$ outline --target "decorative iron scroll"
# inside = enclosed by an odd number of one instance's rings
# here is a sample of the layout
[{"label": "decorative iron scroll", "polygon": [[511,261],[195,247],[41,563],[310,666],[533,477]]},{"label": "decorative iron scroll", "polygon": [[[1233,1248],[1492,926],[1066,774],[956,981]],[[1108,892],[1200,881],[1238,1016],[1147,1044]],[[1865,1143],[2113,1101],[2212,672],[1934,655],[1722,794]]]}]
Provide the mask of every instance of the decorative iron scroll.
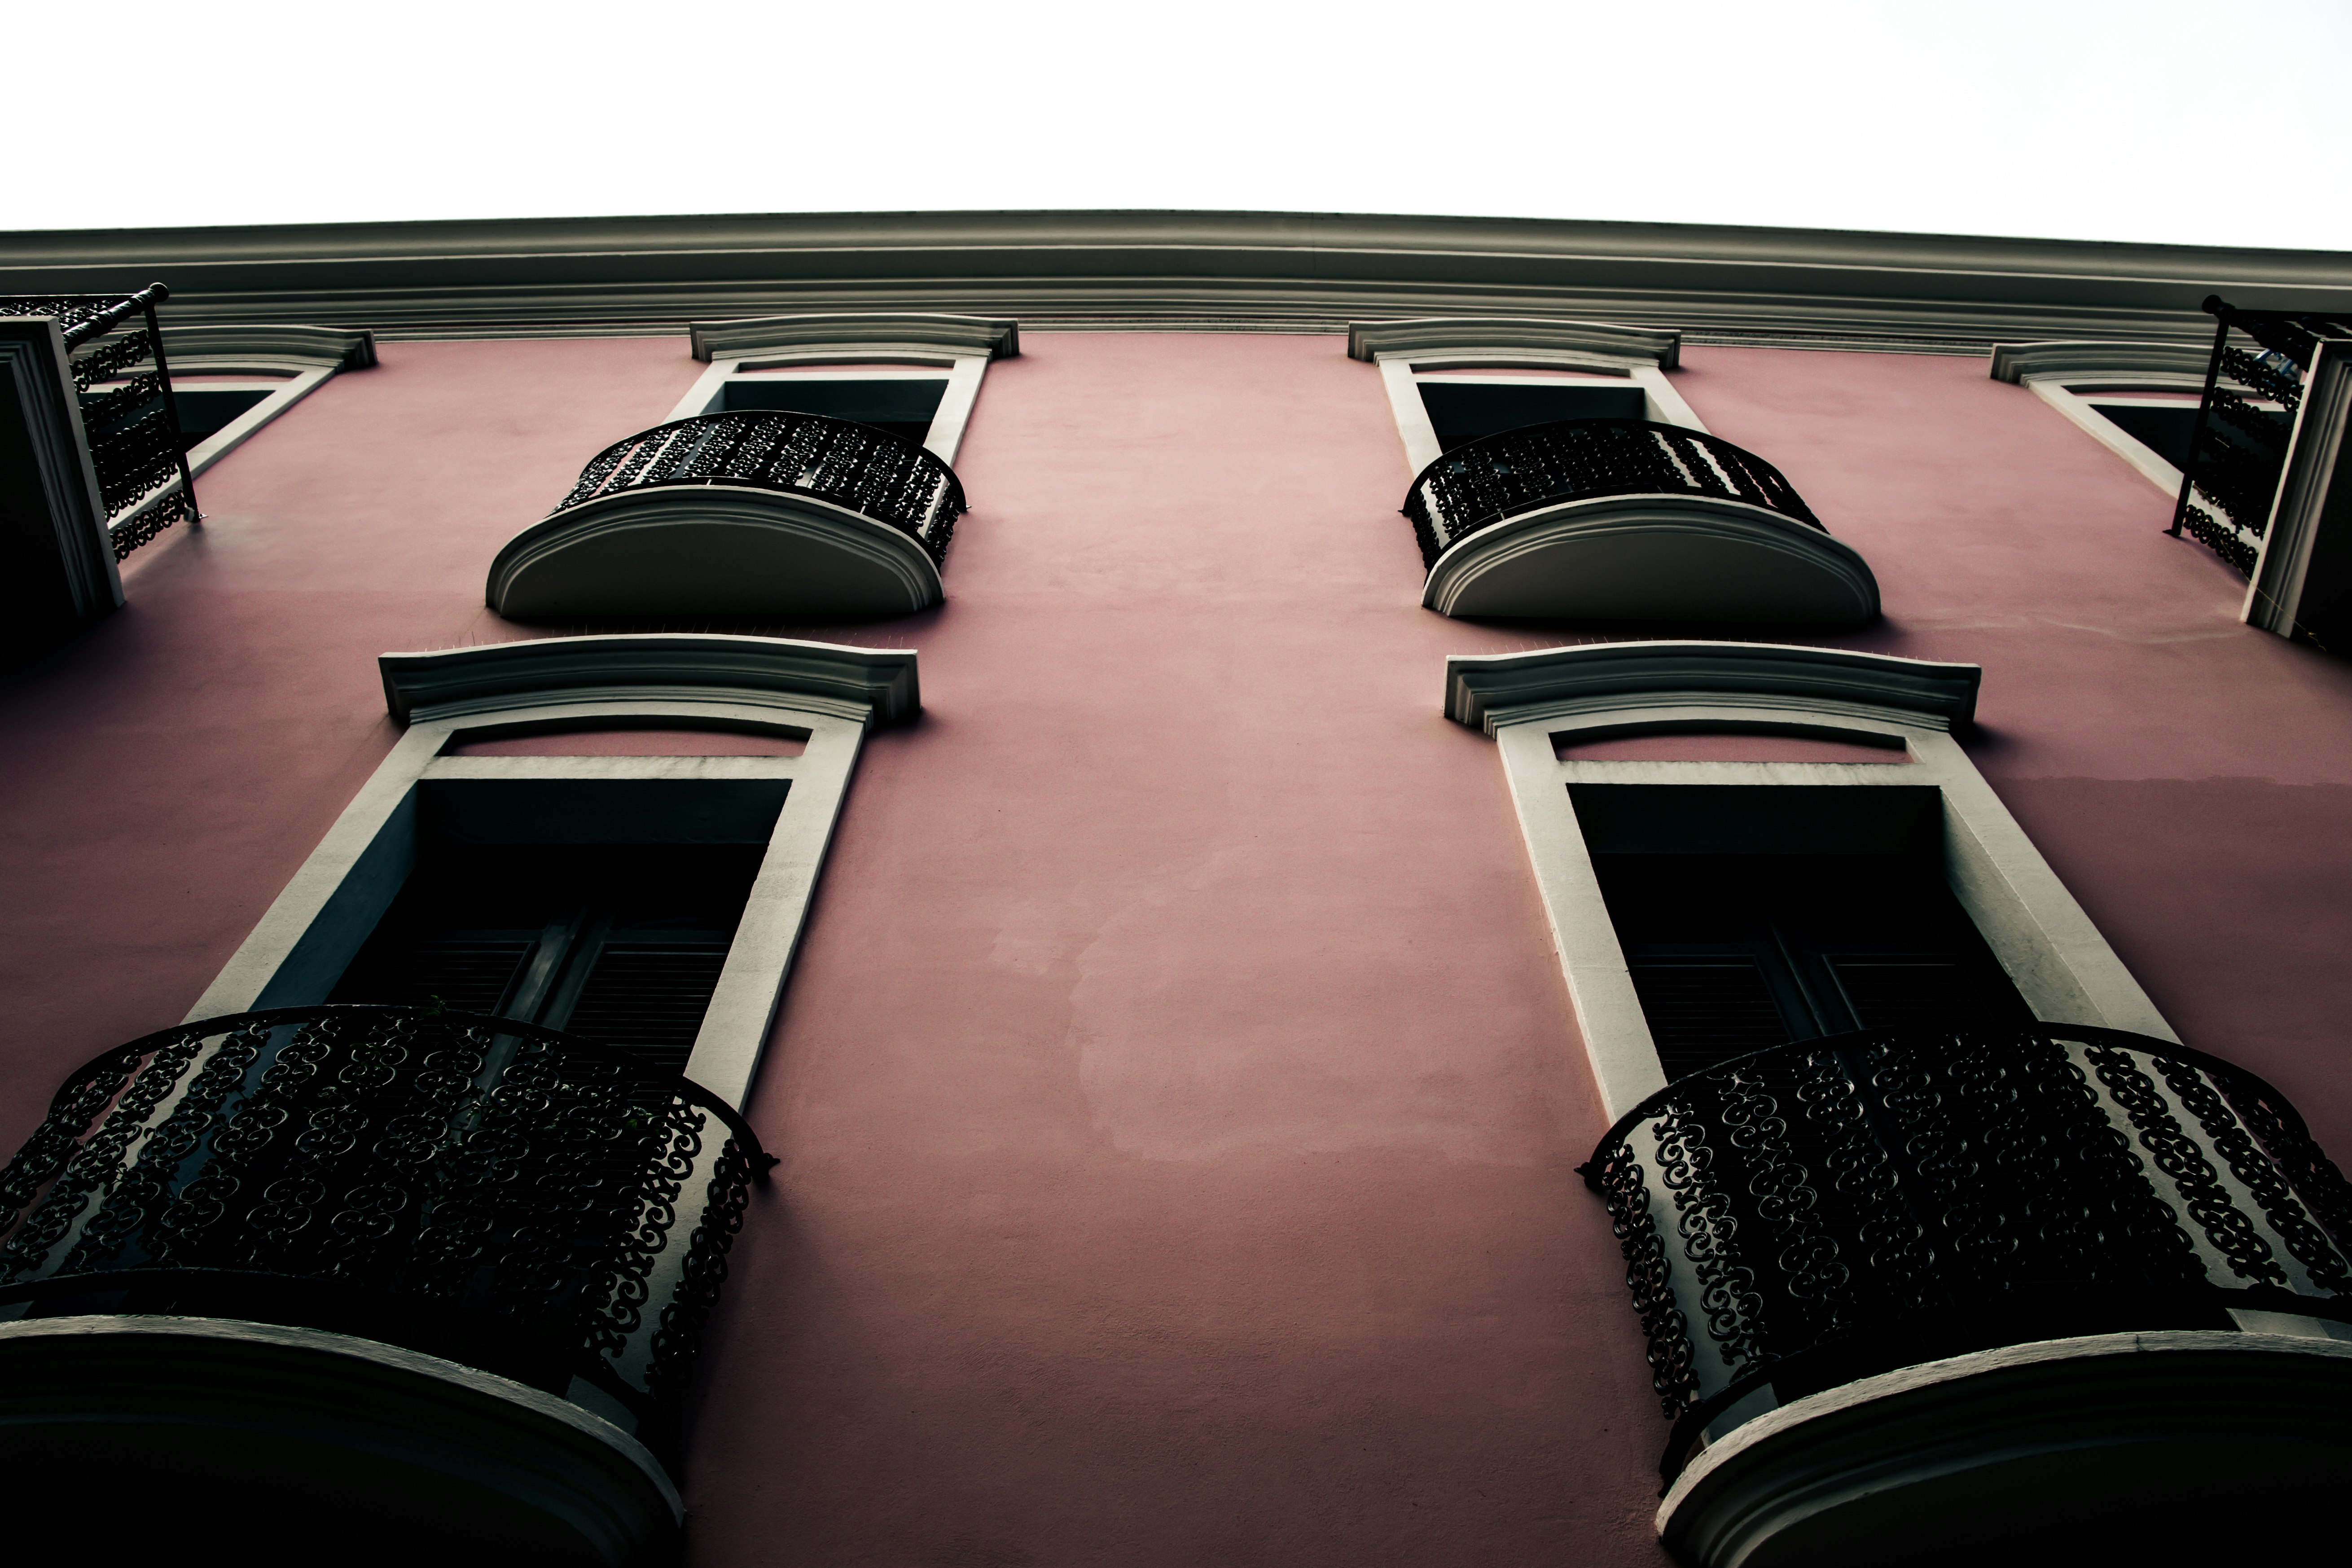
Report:
[{"label": "decorative iron scroll", "polygon": [[922,447],[877,427],[817,415],[782,411],[747,411],[709,415],[674,421],[614,444],[587,464],[574,488],[554,510],[556,513],[596,499],[634,489],[702,485],[740,486],[810,496],[846,508],[908,533],[941,563],[956,521],[967,508],[959,480],[948,465]]},{"label": "decorative iron scroll", "polygon": [[2168,532],[2178,537],[2184,530],[2249,578],[2253,574],[2293,442],[2294,417],[2301,406],[2303,383],[2322,336],[2342,336],[2348,329],[2346,321],[2296,312],[2239,310],[2216,296],[2208,296],[2202,307],[2218,320],[2202,401],[2191,434],[2189,461]]},{"label": "decorative iron scroll", "polygon": [[1670,1461],[1699,1424],[1761,1384],[1786,1398],[1968,1350],[2102,1330],[2229,1324],[2227,1305],[2352,1319],[2352,1186],[2311,1141],[2294,1108],[2260,1079],[2189,1048],[2118,1031],[2045,1024],[2029,1031],[1873,1031],[1770,1047],[1677,1080],[1616,1123],[1583,1171],[1610,1209],[1665,1415],[1685,1417]]},{"label": "decorative iron scroll", "polygon": [[1429,464],[1414,480],[1402,512],[1412,521],[1427,566],[1462,538],[1512,516],[1565,502],[1618,495],[1658,494],[1707,497],[1755,505],[1819,530],[1823,528],[1782,475],[1769,464],[1729,443],[1687,427],[1634,419],[1592,417],[1529,426],[1465,443]]},{"label": "decorative iron scroll", "polygon": [[617,1054],[532,1025],[413,1008],[327,1005],[238,1015],[161,1031],[101,1056],[67,1081],[46,1121],[0,1173],[0,1317],[104,1311],[235,1317],[354,1334],[441,1356],[573,1398],[582,1379],[635,1417],[638,1435],[663,1449],[755,1176],[773,1163],[733,1111],[688,1080],[651,1072]]},{"label": "decorative iron scroll", "polygon": [[[52,296],[0,298],[0,316],[50,316],[58,320],[68,355],[86,437],[118,562],[178,521],[200,521],[154,306],[169,295],[161,283],[129,296]],[[118,329],[134,315],[142,320],[128,331]]]}]

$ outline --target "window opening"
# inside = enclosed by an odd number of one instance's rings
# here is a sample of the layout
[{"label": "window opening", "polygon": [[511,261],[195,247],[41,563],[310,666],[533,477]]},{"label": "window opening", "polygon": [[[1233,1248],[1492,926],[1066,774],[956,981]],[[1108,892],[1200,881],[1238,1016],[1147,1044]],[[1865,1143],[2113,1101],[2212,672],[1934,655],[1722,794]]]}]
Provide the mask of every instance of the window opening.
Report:
[{"label": "window opening", "polygon": [[332,1001],[421,1004],[541,1024],[614,1047],[659,1070],[677,1071],[687,1060],[719,977],[764,851],[757,845],[427,846],[400,892],[331,994]]},{"label": "window opening", "polygon": [[1507,430],[1561,420],[1604,417],[1643,419],[1650,417],[1644,388],[1627,383],[1479,381],[1423,378],[1416,384],[1443,452]]},{"label": "window opening", "polygon": [[927,441],[948,384],[944,377],[872,376],[836,380],[779,376],[739,376],[724,381],[715,412],[780,410],[823,416],[874,426],[920,447]]},{"label": "window opening", "polygon": [[1860,1029],[2026,1025],[2033,1016],[1928,857],[1903,855],[1600,855],[1592,862],[1644,1016],[1670,1081],[1748,1051]]}]

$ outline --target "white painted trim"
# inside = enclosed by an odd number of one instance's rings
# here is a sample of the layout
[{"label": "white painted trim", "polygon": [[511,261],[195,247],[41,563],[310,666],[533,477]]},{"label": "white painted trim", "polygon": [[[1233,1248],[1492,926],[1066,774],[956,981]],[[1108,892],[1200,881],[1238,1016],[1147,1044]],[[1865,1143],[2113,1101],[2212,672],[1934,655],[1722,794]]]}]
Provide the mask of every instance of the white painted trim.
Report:
[{"label": "white painted trim", "polygon": [[[2332,1528],[2333,1498],[2310,1485],[2343,1464],[2342,1402],[2352,1386],[2352,1345],[2326,1333],[2175,1330],[2045,1341],[1969,1353],[1847,1383],[1759,1415],[1708,1444],[1681,1472],[1655,1512],[1657,1533],[1676,1560],[1702,1568],[1737,1568],[1746,1563],[1902,1562],[1950,1542],[1953,1528],[1976,1536],[1958,1547],[1961,1560],[1977,1561],[1992,1540],[2032,1542],[2027,1521],[2002,1517],[2021,1483],[2041,1479],[2041,1508],[2136,1471],[2144,1492],[2158,1494],[2207,1483],[2212,1456],[2254,1444],[2309,1453],[2306,1474],[2276,1478],[2291,1512],[2273,1521],[2289,1540]],[[2120,1510],[2098,1532],[2116,1546],[2110,1561],[2204,1561],[2164,1553],[2167,1520],[2147,1495],[2113,1499]]]},{"label": "white painted trim", "polygon": [[1687,621],[1752,621],[1819,626],[1861,626],[1876,617],[1881,605],[1874,576],[1860,552],[1820,529],[1746,502],[1679,493],[1591,498],[1516,514],[1455,540],[1429,569],[1423,605],[1446,616],[1654,618]]},{"label": "white painted trim", "polygon": [[[919,363],[944,370],[944,376],[919,372],[815,370],[757,375],[763,384],[786,380],[921,379],[945,381],[923,447],[951,467],[972,413],[990,358],[986,354],[919,355]],[[801,364],[903,364],[908,363],[908,352],[894,350],[832,351],[783,354],[768,353],[713,360],[661,423],[698,416],[715,411],[729,380],[747,374]]]},{"label": "white painted trim", "polygon": [[[1976,668],[1769,644],[1609,644],[1449,662],[1448,715],[1495,735],[1591,1069],[1612,1121],[1666,1084],[1570,798],[1570,785],[1598,783],[1727,787],[1796,785],[1932,787],[1941,793],[1946,876],[1958,899],[2039,1019],[2113,1027],[2168,1039],[2178,1037],[1949,732],[1973,710]],[[1903,740],[1913,764],[1559,761],[1555,736],[1663,730],[1740,731]],[[1488,698],[1507,683],[1510,705],[1489,705],[1475,689],[1484,676]]]},{"label": "white painted trim", "polygon": [[925,312],[848,312],[800,314],[696,322],[688,328],[692,353],[698,360],[738,359],[769,353],[883,354],[940,352],[993,359],[1019,354],[1018,321],[1014,320]]},{"label": "white painted trim", "polygon": [[1351,358],[1370,361],[1388,353],[1415,358],[1459,349],[1528,350],[1557,354],[1595,354],[1670,369],[1677,365],[1681,333],[1671,329],[1633,327],[1605,322],[1544,318],[1478,317],[1425,317],[1349,322],[1348,352]]},{"label": "white painted trim", "polygon": [[522,530],[502,545],[488,571],[484,602],[501,616],[557,619],[604,616],[821,614],[824,615],[904,615],[939,604],[945,595],[939,567],[920,542],[900,529],[816,496],[710,483],[620,489],[554,513]]},{"label": "white painted trim", "polygon": [[2107,342],[2065,341],[1996,344],[1988,357],[1990,378],[2016,384],[2048,378],[2070,382],[2091,378],[2111,377],[2137,383],[2146,378],[2186,377],[2200,389],[2210,361],[2210,329],[2207,342]]},{"label": "white painted trim", "polygon": [[[1510,377],[1507,372],[1516,369],[1558,369],[1624,376],[1645,393],[1645,418],[1706,433],[1706,428],[1656,363],[1602,353],[1501,348],[1474,344],[1426,352],[1400,353],[1380,352],[1370,356],[1378,366],[1412,475],[1416,478],[1443,453],[1419,389],[1419,372],[1427,369],[1491,368],[1499,374],[1490,379],[1507,384],[1561,384],[1554,381]],[[1473,378],[1448,377],[1447,383],[1457,384]]]},{"label": "white painted trim", "polygon": [[2179,469],[2102,415],[2082,396],[2054,380],[2032,378],[2023,383],[2039,397],[2168,495],[2177,498],[2184,477]]},{"label": "white painted trim", "polygon": [[[419,855],[418,786],[433,780],[709,782],[733,780],[789,780],[788,791],[686,1069],[688,1077],[739,1109],[749,1095],[869,720],[904,716],[916,709],[913,653],[764,639],[656,637],[551,639],[383,658],[388,705],[409,727],[187,1015],[187,1021],[323,999],[395,896]],[[803,738],[800,757],[451,757],[443,754],[455,741],[578,728],[680,725]],[[862,680],[872,700],[851,697]]]}]

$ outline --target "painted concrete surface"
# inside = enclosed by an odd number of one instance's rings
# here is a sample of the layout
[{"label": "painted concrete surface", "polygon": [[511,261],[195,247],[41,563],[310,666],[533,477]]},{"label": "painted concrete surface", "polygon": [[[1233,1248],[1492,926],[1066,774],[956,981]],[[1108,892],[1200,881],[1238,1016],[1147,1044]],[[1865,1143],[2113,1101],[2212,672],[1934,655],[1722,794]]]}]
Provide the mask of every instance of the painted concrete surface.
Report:
[{"label": "painted concrete surface", "polygon": [[[1343,338],[1033,332],[989,373],[957,468],[974,503],[948,560],[946,605],[893,622],[717,626],[921,649],[927,713],[869,742],[750,1114],[783,1164],[754,1206],[711,1342],[688,1477],[694,1563],[958,1567],[1663,1563],[1651,1532],[1660,1421],[1602,1213],[1571,1172],[1603,1128],[1491,742],[1441,717],[1443,657],[1711,628],[1463,624],[1422,611],[1419,556],[1396,507],[1410,479],[1376,369],[1346,359]],[[699,371],[681,339],[384,344],[381,367],[337,379],[205,477],[208,524],[134,556],[124,613],[5,677],[0,921],[0,1137],[14,1143],[66,1071],[100,1048],[178,1018],[389,746],[374,654],[584,628],[511,626],[479,606],[486,563],[608,442],[658,421]],[[1986,666],[1979,763],[2187,1038],[2279,1081],[2341,1155],[2352,1152],[2352,1086],[2342,1081],[2352,668],[2237,626],[2238,580],[2193,544],[2164,539],[2165,499],[2053,410],[1971,360],[1693,348],[1674,381],[1713,430],[1769,458],[1878,573],[1887,619],[1838,644]]]}]

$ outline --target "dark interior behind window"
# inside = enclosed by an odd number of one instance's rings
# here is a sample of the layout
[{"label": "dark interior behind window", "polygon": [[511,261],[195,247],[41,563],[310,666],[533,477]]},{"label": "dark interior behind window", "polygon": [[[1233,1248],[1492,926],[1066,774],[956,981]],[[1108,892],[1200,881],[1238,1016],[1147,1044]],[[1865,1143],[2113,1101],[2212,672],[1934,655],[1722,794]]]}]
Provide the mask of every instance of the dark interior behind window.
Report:
[{"label": "dark interior behind window", "polygon": [[1860,1029],[1899,1027],[1946,1029],[2030,1024],[2032,1014],[1947,885],[1936,859],[1915,855],[1602,855],[1593,858],[1602,891],[1667,1077],[1675,1079],[1754,1049]]},{"label": "dark interior behind window", "polygon": [[614,1047],[667,1071],[683,1067],[710,999],[764,851],[757,845],[431,845],[330,999],[338,1002],[415,1003],[539,1023]]},{"label": "dark interior behind window", "polygon": [[925,441],[947,385],[944,379],[824,380],[779,377],[775,379],[741,378],[726,381],[718,412],[771,409],[814,414],[876,426],[919,446]]},{"label": "dark interior behind window", "polygon": [[1605,417],[1645,418],[1646,398],[1641,387],[1626,384],[1570,383],[1528,384],[1423,380],[1417,384],[1442,450],[1448,451],[1474,440],[1522,426],[1567,419]]}]

